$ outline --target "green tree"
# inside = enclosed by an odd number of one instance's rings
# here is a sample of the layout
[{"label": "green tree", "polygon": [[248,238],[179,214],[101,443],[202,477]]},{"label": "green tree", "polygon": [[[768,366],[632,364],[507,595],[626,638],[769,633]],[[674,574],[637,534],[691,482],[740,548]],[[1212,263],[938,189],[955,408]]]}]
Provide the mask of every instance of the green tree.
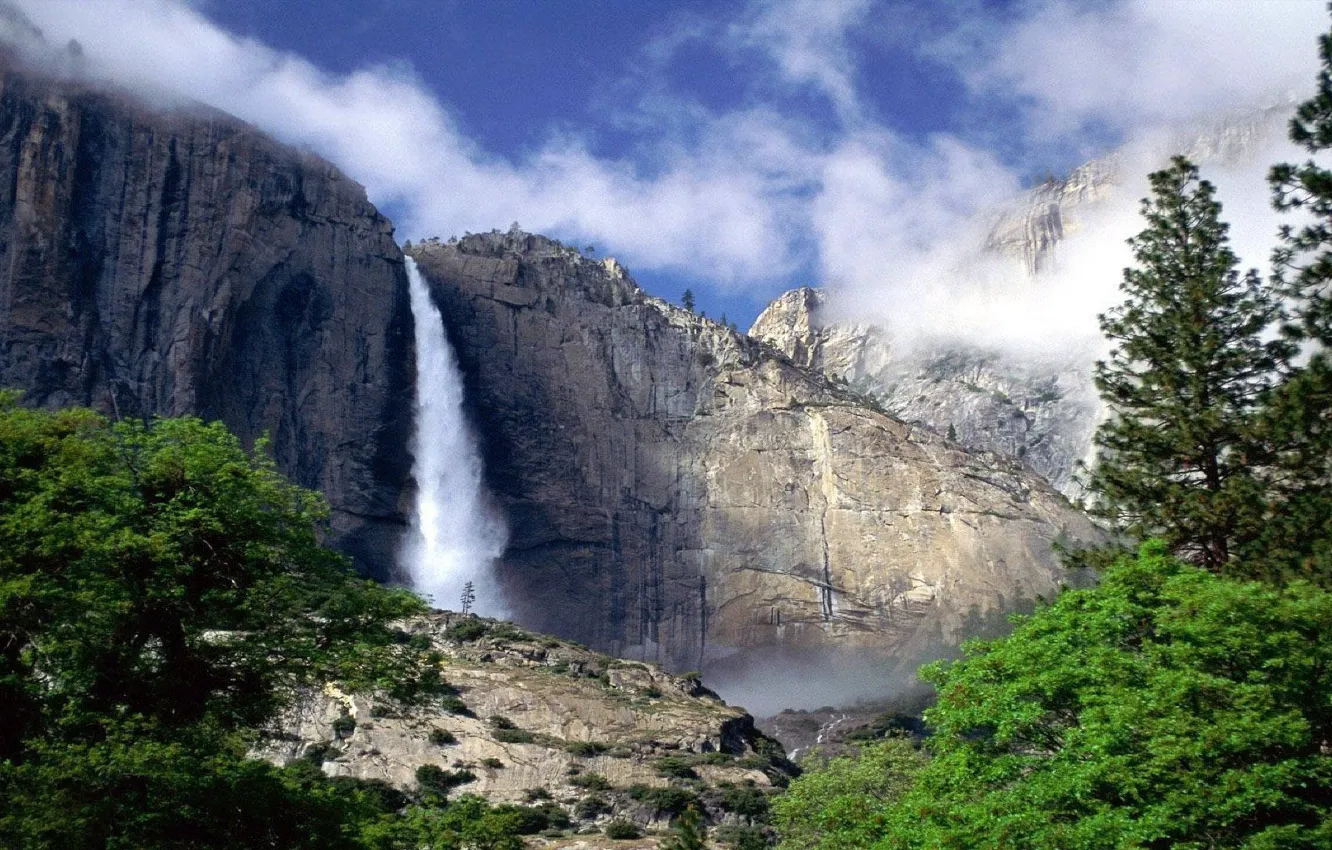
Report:
[{"label": "green tree", "polygon": [[821,764],[806,761],[803,772],[772,805],[774,821],[781,839],[781,850],[859,850],[872,845],[882,835],[886,818],[912,785],[926,758],[907,738],[893,737],[861,748],[857,753],[839,756]]},{"label": "green tree", "polygon": [[[1290,573],[1306,576],[1325,583],[1332,581],[1332,361],[1325,352],[1332,343],[1332,172],[1311,158],[1302,164],[1281,164],[1273,167],[1270,178],[1277,210],[1301,214],[1307,221],[1302,226],[1284,225],[1273,262],[1277,283],[1284,298],[1292,305],[1293,321],[1284,328],[1288,338],[1304,348],[1308,361],[1294,368],[1275,393],[1264,421],[1269,439],[1276,448],[1273,505],[1265,541],[1269,558]],[[1319,43],[1321,65],[1313,97],[1299,106],[1290,124],[1290,139],[1314,156],[1332,148],[1332,34],[1323,34]]]},{"label": "green tree", "polygon": [[189,419],[112,423],[89,410],[40,411],[20,408],[13,393],[0,395],[0,800],[0,845],[30,848],[340,846],[344,807],[327,788],[289,783],[276,768],[244,758],[251,731],[268,721],[304,687],[334,679],[351,688],[380,689],[405,698],[439,685],[438,668],[387,624],[425,608],[415,596],[358,579],[341,557],[319,545],[319,529],[327,512],[319,496],[286,482],[262,450],[249,453],[222,426]]},{"label": "green tree", "polygon": [[1018,617],[1013,635],[997,641],[966,644],[961,662],[927,667],[922,676],[937,685],[940,702],[925,715],[934,732],[927,743],[932,755],[912,789],[888,815],[879,848],[1024,848],[1062,850],[1109,848],[1324,848],[1332,846],[1332,593],[1299,582],[1283,587],[1222,577],[1180,562],[1156,542],[1108,570],[1096,589],[1069,592],[1030,617]]},{"label": "green tree", "polygon": [[1255,426],[1259,405],[1289,353],[1286,343],[1264,340],[1265,332],[1281,319],[1280,304],[1254,271],[1241,277],[1212,187],[1185,158],[1176,157],[1169,168],[1150,175],[1153,194],[1141,207],[1149,226],[1130,242],[1138,265],[1125,270],[1122,286],[1127,302],[1101,317],[1101,329],[1114,346],[1108,360],[1096,364],[1096,384],[1112,415],[1095,435],[1100,454],[1089,483],[1096,498],[1092,508],[1133,539],[1162,538],[1177,554],[1216,572],[1233,568],[1238,556],[1249,555],[1248,568],[1258,567],[1251,545],[1263,534],[1264,483],[1259,465],[1267,454]]},{"label": "green tree", "polygon": [[696,806],[691,803],[673,822],[671,832],[660,844],[661,850],[707,850],[707,835],[703,820]]},{"label": "green tree", "polygon": [[691,289],[687,288],[683,293],[681,303],[684,308],[692,313],[695,309],[696,303],[694,294]]}]

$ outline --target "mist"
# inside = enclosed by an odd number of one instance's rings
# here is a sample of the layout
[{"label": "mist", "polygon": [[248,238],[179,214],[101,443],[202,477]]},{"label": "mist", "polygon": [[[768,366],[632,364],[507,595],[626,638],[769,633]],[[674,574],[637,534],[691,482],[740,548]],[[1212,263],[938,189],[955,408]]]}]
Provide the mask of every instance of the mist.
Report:
[{"label": "mist", "polygon": [[[1274,163],[1306,158],[1284,135],[1293,106],[1285,105],[1201,125],[1145,128],[1097,166],[1100,181],[1089,200],[1061,204],[1063,236],[1048,253],[1045,267],[1033,274],[1022,257],[986,245],[1000,217],[1021,221],[1026,212],[1024,204],[971,192],[972,203],[991,202],[992,206],[952,217],[937,214],[948,205],[932,203],[927,210],[935,219],[903,225],[915,212],[890,201],[871,226],[880,232],[850,241],[843,233],[829,238],[840,247],[827,253],[825,320],[877,324],[889,330],[896,348],[905,356],[949,346],[972,346],[996,352],[1015,362],[1059,364],[1078,359],[1087,363],[1106,353],[1096,316],[1123,300],[1119,288],[1123,270],[1134,262],[1127,240],[1147,226],[1140,213],[1141,200],[1150,194],[1147,174],[1166,166],[1172,154],[1187,154],[1199,164],[1203,179],[1214,183],[1241,267],[1270,275],[1270,258],[1279,226],[1292,220],[1273,211],[1267,173]],[[967,171],[971,180],[1020,197],[1010,173],[986,163]],[[927,232],[913,241],[912,227]]]}]

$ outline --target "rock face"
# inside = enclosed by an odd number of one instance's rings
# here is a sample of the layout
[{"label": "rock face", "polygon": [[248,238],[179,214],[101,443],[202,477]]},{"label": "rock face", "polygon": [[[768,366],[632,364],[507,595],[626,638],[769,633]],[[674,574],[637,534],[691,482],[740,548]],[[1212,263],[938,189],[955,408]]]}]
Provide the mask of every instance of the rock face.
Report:
[{"label": "rock face", "polygon": [[1018,362],[999,353],[954,345],[896,354],[887,332],[877,326],[838,322],[824,323],[818,314],[826,296],[819,290],[804,288],[787,292],[767,306],[750,330],[750,335],[770,343],[799,364],[822,372],[872,397],[894,416],[930,429],[967,448],[1011,457],[1040,475],[1066,495],[1075,496],[1081,492],[1073,473],[1078,462],[1089,458],[1092,437],[1101,415],[1101,404],[1091,380],[1091,355],[1072,354],[1058,362]]},{"label": "rock face", "polygon": [[371,572],[385,576],[404,518],[398,503],[410,469],[403,447],[409,435],[412,393],[411,325],[402,260],[389,223],[368,203],[363,189],[322,160],[280,145],[235,119],[200,108],[157,111],[119,95],[0,69],[0,385],[21,388],[29,405],[85,404],[122,417],[192,413],[223,421],[247,443],[267,431],[278,465],[299,483],[324,491],[332,507],[334,540]]},{"label": "rock face", "polygon": [[543,237],[497,233],[410,248],[442,308],[463,369],[485,450],[489,483],[510,520],[511,540],[501,573],[516,620],[539,630],[569,636],[614,653],[660,661],[674,669],[717,669],[812,654],[822,659],[892,658],[909,665],[1007,606],[1049,591],[1068,577],[1054,563],[1051,540],[1095,534],[1088,521],[1042,481],[1007,461],[970,455],[942,438],[876,410],[863,396],[804,369],[757,341],[644,294],[613,259],[598,263]]},{"label": "rock face", "polygon": [[[425,764],[473,775],[456,792],[479,794],[495,802],[551,801],[581,822],[596,822],[618,817],[662,827],[673,812],[654,807],[644,790],[686,786],[690,799],[702,792],[704,813],[718,821],[727,819],[724,801],[706,790],[722,783],[752,787],[762,794],[785,782],[791,769],[778,744],[757,731],[752,718],[741,709],[728,706],[693,678],[674,677],[651,665],[610,658],[569,643],[517,629],[509,624],[443,612],[406,623],[407,630],[439,653],[446,681],[459,693],[450,706],[404,707],[380,696],[344,693],[334,685],[309,695],[268,732],[256,754],[282,765],[301,758],[317,760],[327,775],[383,780],[405,790],[416,790],[416,770]],[[590,795],[603,805],[578,805]]]}]

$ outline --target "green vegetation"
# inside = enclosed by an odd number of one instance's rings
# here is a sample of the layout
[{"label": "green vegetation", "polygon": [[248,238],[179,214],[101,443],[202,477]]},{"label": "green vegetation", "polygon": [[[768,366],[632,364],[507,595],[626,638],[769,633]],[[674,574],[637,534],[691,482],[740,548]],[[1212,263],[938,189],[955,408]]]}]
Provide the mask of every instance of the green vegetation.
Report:
[{"label": "green vegetation", "polygon": [[862,747],[858,754],[838,757],[822,765],[806,764],[806,771],[791,783],[787,791],[772,801],[773,820],[782,838],[782,847],[788,850],[856,850],[873,846],[882,834],[883,825],[926,762],[926,757],[905,738],[890,738],[884,741]]},{"label": "green vegetation", "polygon": [[[1068,591],[1016,623],[1009,638],[964,645],[962,660],[928,666],[920,674],[938,689],[938,703],[925,713],[924,746],[895,734],[807,771],[772,805],[782,848],[1117,850],[1136,848],[1246,848],[1256,850],[1332,848],[1332,588],[1332,357],[1332,173],[1315,163],[1277,166],[1271,176],[1277,208],[1303,212],[1306,221],[1283,232],[1272,283],[1238,272],[1211,188],[1188,161],[1152,175],[1153,197],[1143,203],[1148,227],[1132,242],[1139,265],[1124,274],[1125,304],[1102,317],[1102,328],[1117,348],[1096,377],[1112,416],[1097,434],[1102,457],[1090,480],[1093,507],[1139,550],[1083,553],[1084,561],[1105,568],[1095,589]],[[1313,154],[1332,149],[1332,39],[1324,35],[1318,94],[1296,112],[1291,138]]]},{"label": "green vegetation", "polygon": [[706,850],[706,828],[703,823],[703,819],[697,808],[691,805],[674,820],[671,832],[659,845],[662,850]]},{"label": "green vegetation", "polygon": [[612,820],[604,827],[604,834],[609,838],[613,840],[624,840],[635,839],[641,837],[642,833],[636,824],[623,820]]},{"label": "green vegetation", "polygon": [[1183,557],[1214,571],[1257,566],[1251,546],[1262,535],[1264,510],[1262,461],[1265,449],[1257,423],[1259,405],[1291,352],[1285,340],[1264,341],[1263,336],[1281,316],[1278,301],[1255,271],[1240,277],[1211,184],[1198,178],[1197,167],[1177,156],[1169,169],[1151,175],[1153,198],[1142,204],[1149,227],[1130,241],[1139,266],[1125,270],[1122,288],[1128,297],[1124,304],[1101,317],[1101,329],[1115,346],[1108,361],[1097,364],[1096,383],[1112,415],[1097,432],[1098,461],[1089,484],[1097,496],[1092,509],[1137,541],[1157,536]]},{"label": "green vegetation", "polygon": [[591,791],[606,791],[612,788],[611,783],[602,775],[595,773],[580,774],[570,779],[570,784],[576,787]]},{"label": "green vegetation", "polygon": [[456,736],[452,733],[446,730],[436,728],[431,730],[428,737],[429,743],[439,746],[453,745],[458,743]]},{"label": "green vegetation", "polygon": [[[250,453],[220,426],[186,418],[114,423],[89,410],[40,411],[20,408],[14,393],[0,393],[0,800],[0,846],[48,850],[272,847],[329,850],[444,850],[467,847],[518,850],[517,818],[473,797],[446,802],[442,792],[465,778],[456,772],[427,775],[420,796],[406,795],[381,782],[325,777],[318,766],[337,751],[330,742],[315,745],[286,769],[245,757],[257,733],[305,688],[333,681],[393,706],[456,697],[440,676],[438,657],[391,624],[425,609],[417,597],[356,578],[342,557],[319,545],[326,509],[319,496],[283,480],[260,444]],[[345,714],[333,724],[338,738],[354,734],[355,719]]]}]

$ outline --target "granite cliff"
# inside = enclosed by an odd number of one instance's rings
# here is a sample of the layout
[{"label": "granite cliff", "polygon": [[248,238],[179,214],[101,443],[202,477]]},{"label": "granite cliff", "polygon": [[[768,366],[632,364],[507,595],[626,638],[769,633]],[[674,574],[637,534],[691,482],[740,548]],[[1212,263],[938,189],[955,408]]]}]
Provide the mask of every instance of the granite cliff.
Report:
[{"label": "granite cliff", "polygon": [[[490,482],[512,530],[501,574],[517,620],[529,626],[679,669],[744,669],[767,662],[790,678],[795,660],[813,660],[815,673],[841,661],[875,659],[904,669],[1066,579],[1049,550],[1052,539],[1095,533],[1087,521],[1039,479],[1010,462],[968,453],[937,435],[894,419],[856,389],[813,372],[770,347],[644,294],[614,260],[594,261],[542,237],[513,232],[422,244],[412,251],[430,281],[464,370]],[[240,121],[199,107],[157,108],[77,82],[40,78],[0,67],[0,385],[22,388],[30,405],[88,404],[117,416],[196,414],[221,420],[248,442],[267,431],[279,466],[298,482],[324,491],[333,509],[333,539],[373,575],[391,575],[409,496],[413,336],[401,252],[362,189],[326,162],[276,143]]]},{"label": "granite cliff", "polygon": [[408,247],[433,289],[464,371],[484,447],[489,484],[510,519],[511,541],[500,569],[516,620],[532,628],[574,638],[616,654],[659,661],[671,668],[719,670],[814,656],[827,665],[878,658],[911,666],[1009,607],[1052,590],[1068,577],[1056,564],[1049,544],[1061,536],[1086,537],[1095,533],[1088,521],[1038,477],[1001,458],[972,455],[937,435],[893,419],[855,391],[808,370],[760,342],[643,293],[614,260],[595,261],[543,237],[511,231]]},{"label": "granite cliff", "polygon": [[410,434],[412,389],[411,324],[401,257],[389,224],[367,200],[362,188],[321,159],[281,145],[234,118],[199,107],[152,108],[121,94],[39,77],[0,64],[0,386],[21,388],[29,405],[87,404],[119,417],[192,414],[222,420],[247,443],[267,431],[279,466],[299,483],[324,491],[331,505],[333,539],[369,571],[386,577],[404,518],[400,505],[410,463],[401,449]]},{"label": "granite cliff", "polygon": [[990,452],[1016,460],[1071,497],[1081,493],[1073,474],[1078,462],[1089,458],[1092,436],[1100,417],[1100,403],[1091,379],[1091,352],[1074,351],[1063,357],[1024,362],[997,351],[954,344],[897,352],[887,331],[875,325],[823,321],[820,314],[827,295],[819,290],[803,288],[785,293],[767,306],[748,333],[769,343],[797,363],[846,383],[873,399],[894,416],[929,429],[973,451]]}]

